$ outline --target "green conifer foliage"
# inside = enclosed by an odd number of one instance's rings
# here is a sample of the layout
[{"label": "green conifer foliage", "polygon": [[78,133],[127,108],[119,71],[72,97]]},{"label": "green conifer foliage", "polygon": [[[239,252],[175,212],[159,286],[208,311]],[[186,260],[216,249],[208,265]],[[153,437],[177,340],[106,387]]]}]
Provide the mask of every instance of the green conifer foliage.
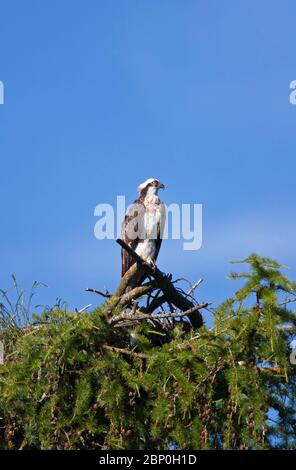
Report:
[{"label": "green conifer foliage", "polygon": [[[182,449],[238,449],[295,448],[296,419],[295,414],[296,366],[290,363],[290,344],[296,329],[296,322],[292,307],[296,296],[296,285],[282,274],[282,266],[270,259],[253,254],[244,261],[251,268],[246,272],[231,274],[231,278],[245,282],[234,296],[212,311],[214,318],[214,326],[195,329],[182,319],[176,322],[169,334],[164,334],[149,320],[139,322],[136,326],[116,328],[108,323],[106,303],[90,314],[82,313],[71,314],[58,309],[45,313],[39,320],[39,327],[20,329],[6,347],[5,364],[0,366],[0,449],[167,449],[172,444]],[[5,345],[5,330],[2,336]]]}]

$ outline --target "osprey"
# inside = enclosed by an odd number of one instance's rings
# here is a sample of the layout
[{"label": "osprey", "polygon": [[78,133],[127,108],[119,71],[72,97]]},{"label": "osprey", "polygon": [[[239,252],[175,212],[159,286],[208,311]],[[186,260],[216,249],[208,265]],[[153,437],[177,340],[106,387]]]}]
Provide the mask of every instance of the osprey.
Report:
[{"label": "osprey", "polygon": [[[164,185],[155,178],[150,178],[138,186],[139,196],[129,208],[125,216],[122,228],[122,238],[140,257],[153,266],[154,266],[160,249],[165,221],[165,208],[158,196],[158,189],[164,189]],[[121,249],[122,265],[122,277],[136,261],[128,254],[126,250]],[[146,276],[142,271],[137,278],[137,283],[142,283]]]}]

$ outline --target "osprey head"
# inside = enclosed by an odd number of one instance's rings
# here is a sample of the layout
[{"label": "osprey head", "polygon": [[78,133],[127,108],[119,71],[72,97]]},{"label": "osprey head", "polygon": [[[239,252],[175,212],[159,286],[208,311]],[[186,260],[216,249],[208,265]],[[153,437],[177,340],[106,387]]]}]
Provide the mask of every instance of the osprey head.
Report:
[{"label": "osprey head", "polygon": [[166,187],[160,181],[154,178],[149,178],[138,186],[138,190],[141,195],[143,192],[147,192],[149,188],[151,188],[150,191],[152,191],[156,195],[159,189],[163,189]]}]

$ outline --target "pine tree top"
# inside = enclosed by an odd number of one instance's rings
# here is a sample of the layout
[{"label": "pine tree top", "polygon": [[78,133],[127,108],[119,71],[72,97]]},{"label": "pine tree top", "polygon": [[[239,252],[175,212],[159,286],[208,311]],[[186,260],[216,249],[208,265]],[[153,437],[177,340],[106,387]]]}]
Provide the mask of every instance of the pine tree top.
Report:
[{"label": "pine tree top", "polygon": [[172,444],[182,449],[240,449],[295,448],[296,419],[295,415],[296,367],[290,361],[290,344],[294,337],[296,328],[295,315],[292,308],[296,299],[296,284],[282,273],[284,267],[270,259],[253,254],[241,262],[249,267],[246,271],[232,273],[230,277],[244,283],[233,295],[217,308],[210,308],[214,321],[212,326],[203,325],[197,328],[184,317],[147,318],[141,309],[143,319],[132,319],[137,311],[129,311],[130,318],[120,318],[121,308],[117,302],[110,321],[110,298],[92,313],[70,313],[57,307],[38,316],[25,328],[14,324],[2,328],[2,338],[5,348],[5,363],[0,368],[0,449],[166,449]]}]

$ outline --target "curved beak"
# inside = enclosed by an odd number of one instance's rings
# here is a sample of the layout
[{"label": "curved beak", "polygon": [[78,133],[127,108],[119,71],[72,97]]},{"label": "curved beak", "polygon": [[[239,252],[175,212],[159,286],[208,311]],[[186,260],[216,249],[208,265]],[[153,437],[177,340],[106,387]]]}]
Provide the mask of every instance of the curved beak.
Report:
[{"label": "curved beak", "polygon": [[158,187],[158,189],[165,189],[165,188],[164,184],[159,182]]}]

